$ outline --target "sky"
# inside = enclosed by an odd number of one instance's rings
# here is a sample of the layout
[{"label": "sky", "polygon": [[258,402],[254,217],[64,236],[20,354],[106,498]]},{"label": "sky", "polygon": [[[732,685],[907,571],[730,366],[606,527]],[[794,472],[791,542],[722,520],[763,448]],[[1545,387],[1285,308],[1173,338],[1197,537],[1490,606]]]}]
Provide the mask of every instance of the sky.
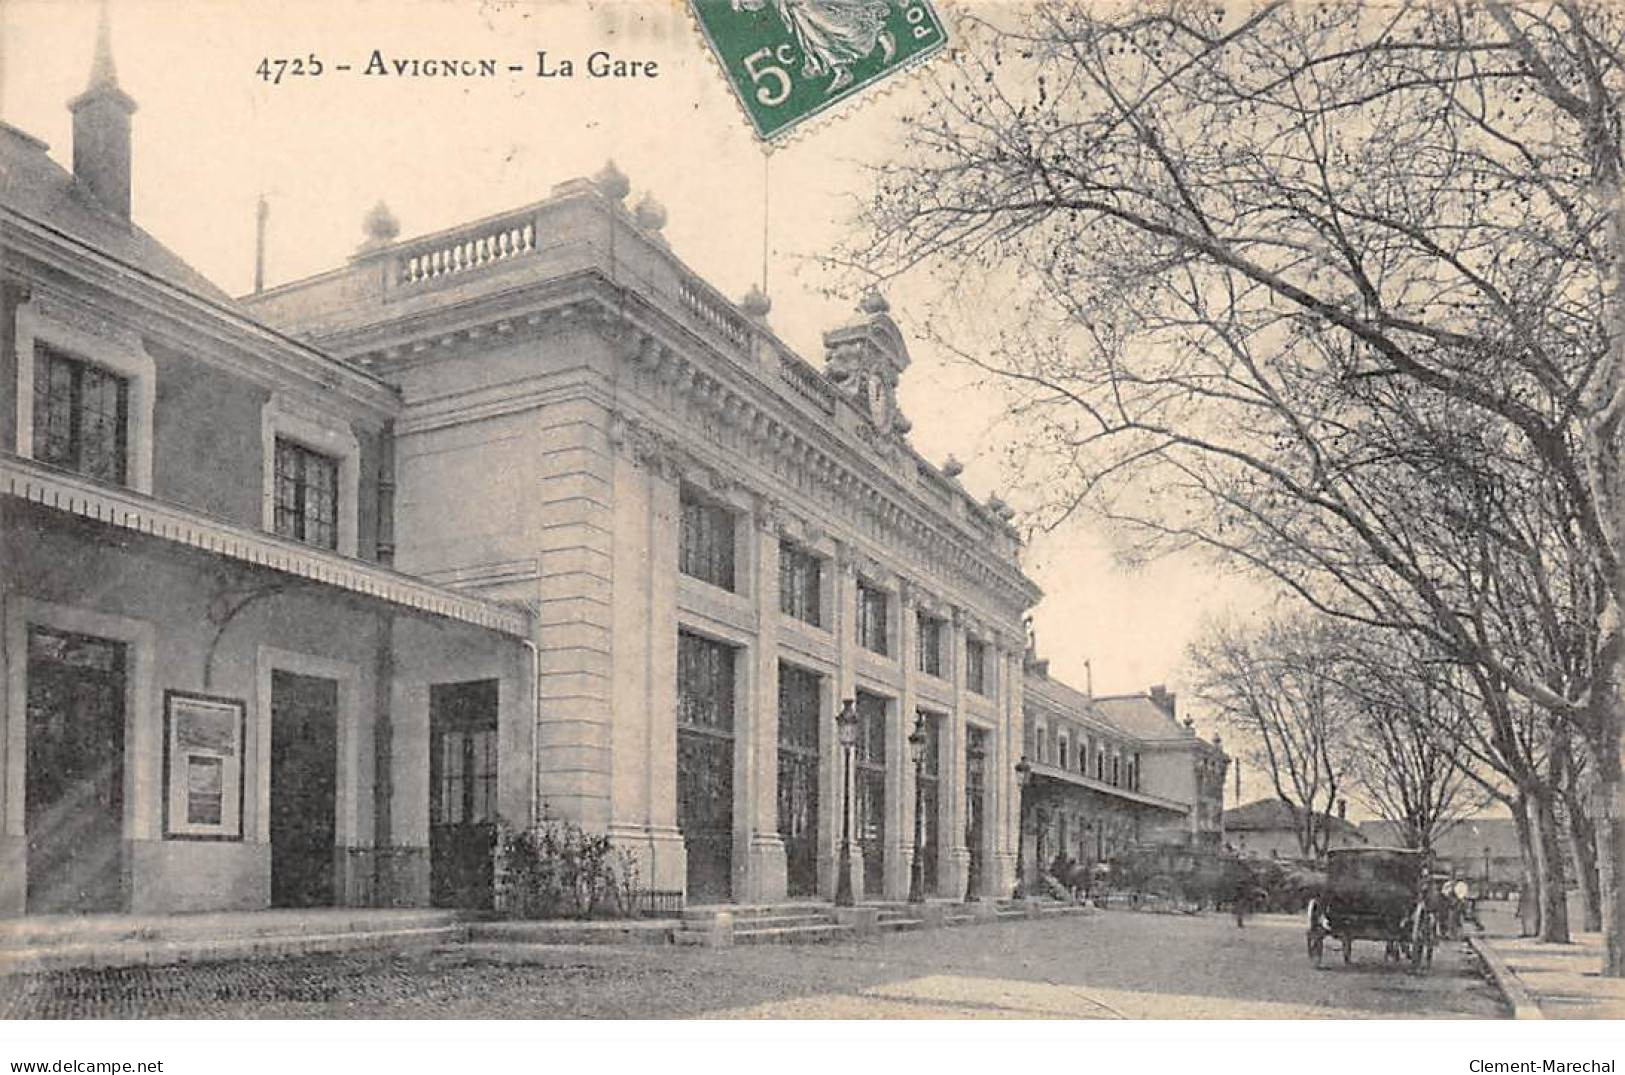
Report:
[{"label": "sky", "polygon": [[[755,139],[684,7],[670,0],[615,0],[605,3],[454,0],[283,0],[275,5],[231,0],[109,0],[112,39],[120,85],[135,99],[133,213],[139,224],[232,294],[252,289],[255,203],[262,194],[270,207],[266,262],[267,286],[341,265],[361,242],[363,215],[382,199],[410,237],[543,199],[557,182],[594,173],[611,157],[632,182],[631,205],[649,193],[668,210],[665,234],[678,256],[735,299],[762,280],[765,248],[771,326],[802,355],[821,364],[821,331],[848,318],[855,296],[837,296],[812,259],[849,237],[852,212],[866,190],[863,162],[885,159],[909,134],[902,115],[929,77],[907,74],[848,103],[769,155]],[[1162,682],[1189,698],[1182,667],[1185,648],[1207,614],[1259,608],[1263,592],[1194,560],[1165,560],[1131,571],[1114,564],[1110,537],[1084,520],[1034,538],[1023,565],[1047,594],[1034,614],[1040,650],[1056,677],[1103,694],[1137,692]],[[48,142],[57,161],[71,163],[69,100],[86,86],[98,10],[93,0],[8,0],[0,6],[0,118]],[[967,465],[961,480],[978,497],[999,491],[997,393],[977,384],[978,375],[919,342],[899,390],[900,405],[913,421],[912,444],[938,464],[951,453]],[[489,58],[526,65],[523,74],[476,79],[362,75],[374,49],[386,58]],[[600,48],[619,58],[656,61],[658,78],[620,81],[582,77],[584,57]],[[916,341],[930,296],[906,280],[887,289],[893,314]],[[285,76],[279,85],[255,74],[262,61],[313,56],[324,66],[322,75]],[[578,77],[542,79],[533,74],[539,49],[554,62],[573,58]],[[1212,724],[1197,710],[1198,730],[1211,735]],[[1248,780],[1244,799],[1266,790]]]}]

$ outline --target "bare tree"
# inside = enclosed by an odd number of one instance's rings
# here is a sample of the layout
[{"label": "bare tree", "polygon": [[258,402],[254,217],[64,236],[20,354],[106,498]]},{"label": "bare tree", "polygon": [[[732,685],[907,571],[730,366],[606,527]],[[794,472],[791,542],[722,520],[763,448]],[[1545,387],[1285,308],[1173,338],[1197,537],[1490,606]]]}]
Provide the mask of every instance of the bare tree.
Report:
[{"label": "bare tree", "polygon": [[1337,688],[1347,693],[1356,716],[1350,733],[1354,796],[1396,828],[1405,846],[1431,852],[1440,837],[1462,820],[1481,811],[1492,797],[1467,768],[1473,760],[1458,750],[1458,742],[1473,735],[1474,714],[1467,693],[1459,687],[1460,670],[1419,645],[1414,637],[1349,631],[1339,641],[1335,675]]},{"label": "bare tree", "polygon": [[[882,167],[862,264],[882,276],[924,266],[950,291],[1013,271],[1036,294],[1015,303],[1005,335],[975,358],[1025,388],[1014,409],[1024,431],[1042,521],[1086,505],[1169,541],[1206,544],[1281,580],[1313,603],[1376,626],[1423,631],[1477,678],[1485,696],[1529,701],[1584,742],[1596,817],[1609,975],[1625,975],[1625,825],[1620,821],[1620,742],[1625,635],[1625,489],[1619,464],[1625,376],[1618,239],[1623,220],[1619,115],[1625,41],[1620,14],[1603,4],[1355,6],[1266,4],[1245,10],[1167,0],[1146,10],[1058,2],[962,34],[961,60],[911,127],[918,154]],[[1458,534],[1426,524],[1438,498],[1426,468],[1376,452],[1385,417],[1410,407],[1437,430],[1462,417],[1480,452],[1503,455],[1557,490],[1562,534],[1531,550],[1480,521]],[[1492,615],[1497,571],[1514,559],[1549,593],[1548,557],[1569,541],[1578,585],[1551,618]],[[1517,744],[1514,706],[1487,706],[1491,740],[1538,807],[1552,781]],[[1585,662],[1561,676],[1527,630],[1571,629],[1580,591],[1592,583]],[[1440,554],[1451,543],[1477,546],[1454,564]]]},{"label": "bare tree", "polygon": [[1210,711],[1238,734],[1253,763],[1269,775],[1277,798],[1292,809],[1298,826],[1299,850],[1304,857],[1317,857],[1329,850],[1329,820],[1349,775],[1351,763],[1347,733],[1352,715],[1330,667],[1337,658],[1327,643],[1329,626],[1315,618],[1298,616],[1272,620],[1250,631],[1231,624],[1211,624],[1205,637],[1191,646],[1189,656],[1198,680],[1197,695]]}]

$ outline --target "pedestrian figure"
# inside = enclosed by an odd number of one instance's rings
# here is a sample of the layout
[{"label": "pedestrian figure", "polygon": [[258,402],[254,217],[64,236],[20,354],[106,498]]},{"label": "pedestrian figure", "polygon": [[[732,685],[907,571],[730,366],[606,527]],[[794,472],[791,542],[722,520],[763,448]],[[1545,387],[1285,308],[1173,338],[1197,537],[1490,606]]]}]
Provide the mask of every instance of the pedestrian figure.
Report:
[{"label": "pedestrian figure", "polygon": [[1233,894],[1232,907],[1237,927],[1244,928],[1246,916],[1263,906],[1268,896],[1267,892],[1243,872],[1239,879]]}]

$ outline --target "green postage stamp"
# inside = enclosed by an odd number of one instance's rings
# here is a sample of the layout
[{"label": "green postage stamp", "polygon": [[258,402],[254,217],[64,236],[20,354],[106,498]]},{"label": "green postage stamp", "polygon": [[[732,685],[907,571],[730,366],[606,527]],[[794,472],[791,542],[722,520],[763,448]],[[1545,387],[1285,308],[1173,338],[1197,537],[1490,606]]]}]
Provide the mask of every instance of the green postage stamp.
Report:
[{"label": "green postage stamp", "polygon": [[689,0],[700,26],[760,137],[772,140],[805,119],[940,51],[947,40],[944,26],[928,0]]}]

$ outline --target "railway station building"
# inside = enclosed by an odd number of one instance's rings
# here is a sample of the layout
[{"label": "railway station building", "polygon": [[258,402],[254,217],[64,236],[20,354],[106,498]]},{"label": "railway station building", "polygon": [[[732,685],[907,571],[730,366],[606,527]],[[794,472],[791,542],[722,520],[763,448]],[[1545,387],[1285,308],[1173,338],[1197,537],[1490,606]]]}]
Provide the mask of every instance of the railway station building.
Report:
[{"label": "railway station building", "polygon": [[[918,780],[926,887],[937,896],[1007,896],[1015,882],[1024,753],[1049,792],[1084,795],[1083,806],[1048,809],[1057,849],[1082,840],[1091,819],[1205,834],[1209,751],[1168,715],[1152,727],[1050,680],[1029,658],[1023,620],[1041,594],[1022,569],[1009,507],[968,494],[954,465],[935,466],[912,448],[895,392],[910,363],[907,343],[882,296],[870,293],[809,360],[774,334],[765,295],[728,299],[685,266],[662,235],[666,212],[611,165],[518,208],[410,239],[381,204],[363,221],[354,255],[326,272],[235,299],[219,290],[130,220],[133,100],[118,83],[104,27],[88,89],[72,102],[71,169],[28,133],[0,124],[0,908],[0,915],[317,906],[489,906],[495,829],[558,818],[607,835],[638,862],[640,883],[656,906],[832,897],[843,819],[853,826],[853,887],[860,899],[900,899],[909,889]],[[850,699],[856,741],[843,748],[834,719]]]},{"label": "railway station building", "polygon": [[1168,843],[1217,848],[1222,842],[1223,789],[1228,762],[1218,735],[1210,741],[1197,735],[1193,720],[1177,720],[1175,694],[1158,685],[1141,694],[1094,696],[1049,676],[1048,662],[1031,653],[1027,662],[1024,704],[1027,781],[1023,808],[1025,876],[1030,880],[1062,858],[1083,866],[1107,862],[1142,844]]}]

